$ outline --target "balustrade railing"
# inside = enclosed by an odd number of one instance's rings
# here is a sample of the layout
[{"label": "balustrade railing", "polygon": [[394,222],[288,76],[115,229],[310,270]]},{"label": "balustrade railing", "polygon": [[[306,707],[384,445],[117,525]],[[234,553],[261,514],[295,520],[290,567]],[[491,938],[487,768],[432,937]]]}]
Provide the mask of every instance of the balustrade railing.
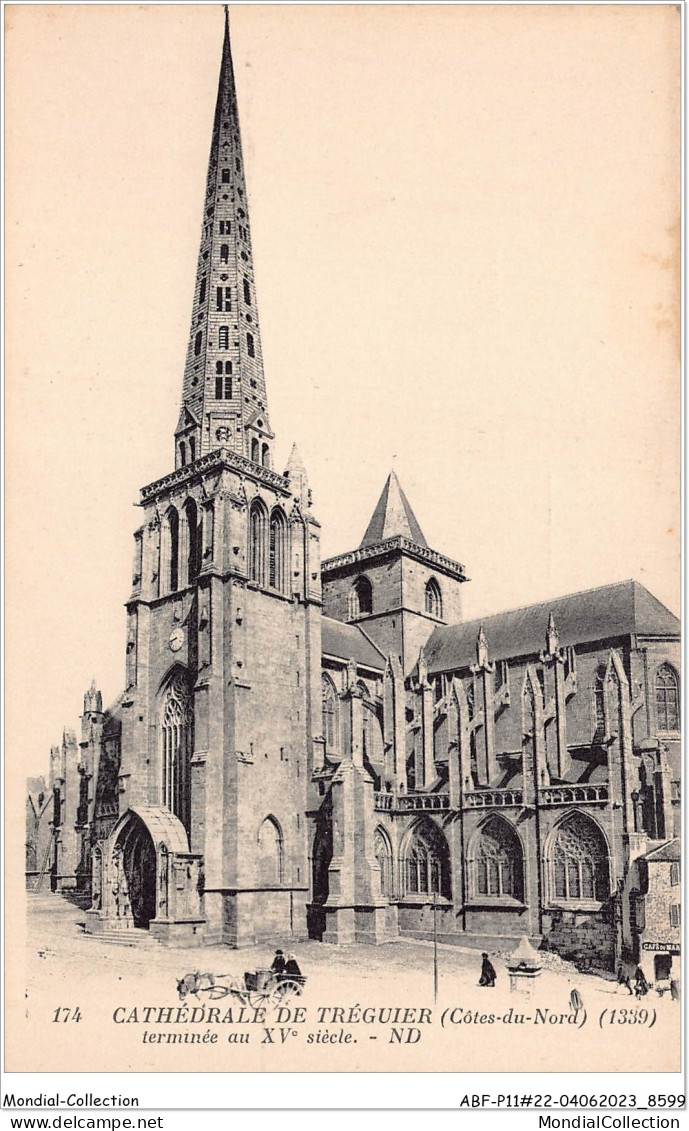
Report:
[{"label": "balustrade railing", "polygon": [[523,805],[523,794],[521,789],[503,789],[499,790],[488,790],[474,791],[464,794],[465,805],[469,808],[484,808],[518,806]]},{"label": "balustrade railing", "polygon": [[[441,811],[450,809],[450,799],[448,794],[398,794],[387,792],[376,792],[374,796],[374,809],[379,812],[394,812]],[[609,799],[609,789],[607,784],[579,785],[546,787],[539,790],[539,804],[543,806],[554,806],[578,803],[606,803]],[[463,807],[471,809],[518,807],[524,804],[522,789],[482,789],[463,793]]]},{"label": "balustrade railing", "polygon": [[450,803],[449,794],[408,794],[374,793],[374,808],[378,811],[387,812],[394,811],[398,812],[421,811],[437,811],[449,809]]},{"label": "balustrade railing", "polygon": [[608,785],[575,785],[567,786],[546,787],[538,791],[541,804],[546,805],[565,805],[580,802],[607,802],[609,798]]}]

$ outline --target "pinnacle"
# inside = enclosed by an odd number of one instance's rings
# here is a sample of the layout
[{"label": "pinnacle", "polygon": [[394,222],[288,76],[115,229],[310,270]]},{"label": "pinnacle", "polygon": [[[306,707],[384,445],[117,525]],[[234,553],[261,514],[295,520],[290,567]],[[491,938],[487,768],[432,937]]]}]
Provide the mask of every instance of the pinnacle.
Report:
[{"label": "pinnacle", "polygon": [[295,442],[293,444],[287,464],[287,470],[292,471],[305,471],[304,463]]}]

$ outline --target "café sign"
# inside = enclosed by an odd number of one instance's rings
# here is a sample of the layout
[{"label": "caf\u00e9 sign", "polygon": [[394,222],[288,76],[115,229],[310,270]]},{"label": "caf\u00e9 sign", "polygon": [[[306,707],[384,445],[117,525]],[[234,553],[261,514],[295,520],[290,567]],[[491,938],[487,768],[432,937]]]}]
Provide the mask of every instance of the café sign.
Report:
[{"label": "caf\u00e9 sign", "polygon": [[641,948],[646,951],[680,953],[680,946],[679,942],[648,942],[644,941]]}]

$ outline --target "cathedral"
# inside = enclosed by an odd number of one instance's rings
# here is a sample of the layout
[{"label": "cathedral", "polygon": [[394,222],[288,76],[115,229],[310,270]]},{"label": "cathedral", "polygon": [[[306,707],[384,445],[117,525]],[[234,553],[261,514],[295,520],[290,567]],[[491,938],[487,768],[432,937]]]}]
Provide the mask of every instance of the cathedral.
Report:
[{"label": "cathedral", "polygon": [[228,24],[226,19],[181,404],[174,440],[174,470],[142,489],[128,601],[124,691],[106,711],[95,683],[85,694],[80,736],[69,731],[51,752],[50,781],[31,780],[27,800],[27,886],[59,892],[83,904],[87,932],[108,939],[124,931],[180,946],[313,938],[335,944],[380,943],[401,936],[507,951],[523,936],[580,964],[613,967],[623,958],[643,963],[651,980],[669,977],[679,946],[680,704],[678,619],[633,579],[468,622],[462,616],[463,565],[431,547],[395,473],[389,475],[359,546],[324,562],[305,466],[294,447],[285,470],[277,471],[263,364],[245,175]]}]

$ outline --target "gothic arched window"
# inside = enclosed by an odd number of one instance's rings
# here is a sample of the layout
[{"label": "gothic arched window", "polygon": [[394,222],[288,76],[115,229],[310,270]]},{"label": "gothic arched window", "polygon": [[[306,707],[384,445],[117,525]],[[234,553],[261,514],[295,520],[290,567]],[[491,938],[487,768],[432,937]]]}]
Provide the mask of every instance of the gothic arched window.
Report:
[{"label": "gothic arched window", "polygon": [[251,442],[251,460],[256,463],[260,462],[259,461],[260,446],[258,438],[254,437]]},{"label": "gothic arched window", "polygon": [[442,618],[442,597],[440,587],[435,579],[431,578],[427,583],[425,587],[425,612],[437,618]]},{"label": "gothic arched window", "polygon": [[287,584],[287,529],[286,522],[283,512],[277,508],[271,514],[269,536],[269,586],[281,592],[286,592]]},{"label": "gothic arched window", "polygon": [[598,826],[589,818],[576,812],[564,820],[556,831],[551,853],[552,885],[552,897],[557,901],[579,902],[584,901],[604,901],[610,895],[609,861],[605,839]]},{"label": "gothic arched window", "polygon": [[190,819],[190,765],[193,748],[193,719],[191,697],[186,673],[178,670],[169,682],[163,696],[161,714],[161,803],[176,815],[188,831]]},{"label": "gothic arched window", "polygon": [[161,529],[159,584],[161,595],[178,590],[179,582],[179,517],[175,506],[170,506],[162,519]]},{"label": "gothic arched window", "polygon": [[338,698],[333,683],[327,675],[322,674],[322,700],[323,730],[326,752],[339,750],[339,721]]},{"label": "gothic arched window", "polygon": [[283,866],[282,857],[282,836],[277,821],[271,816],[267,816],[258,830],[257,845],[257,870],[259,883],[266,885],[277,885],[282,883]]},{"label": "gothic arched window", "polygon": [[267,557],[266,548],[267,524],[267,511],[260,500],[255,500],[251,506],[249,520],[249,567],[251,580],[261,585],[265,585]]},{"label": "gothic arched window", "polygon": [[417,826],[408,842],[403,861],[405,890],[407,894],[436,894],[450,898],[450,867],[448,846],[444,836],[432,822],[426,821]]},{"label": "gothic arched window", "polygon": [[270,467],[270,451],[269,446],[266,442],[262,445],[261,462],[264,467]]},{"label": "gothic arched window", "polygon": [[489,818],[481,828],[473,856],[473,872],[474,894],[480,897],[510,897],[519,900],[523,900],[523,854],[517,834],[505,819],[496,816]]},{"label": "gothic arched window", "polygon": [[201,564],[201,528],[196,505],[193,499],[188,499],[184,507],[187,531],[187,578],[189,585],[197,578]]},{"label": "gothic arched window", "polygon": [[361,576],[354,583],[350,592],[349,599],[349,615],[350,619],[363,615],[371,614],[373,610],[372,591],[371,583],[367,577]]},{"label": "gothic arched window", "polygon": [[374,854],[380,870],[380,893],[390,899],[393,895],[393,862],[392,851],[389,839],[383,829],[379,827],[374,832]]},{"label": "gothic arched window", "polygon": [[679,684],[677,673],[669,664],[665,663],[657,671],[655,684],[656,690],[656,712],[657,726],[660,731],[679,731]]}]

